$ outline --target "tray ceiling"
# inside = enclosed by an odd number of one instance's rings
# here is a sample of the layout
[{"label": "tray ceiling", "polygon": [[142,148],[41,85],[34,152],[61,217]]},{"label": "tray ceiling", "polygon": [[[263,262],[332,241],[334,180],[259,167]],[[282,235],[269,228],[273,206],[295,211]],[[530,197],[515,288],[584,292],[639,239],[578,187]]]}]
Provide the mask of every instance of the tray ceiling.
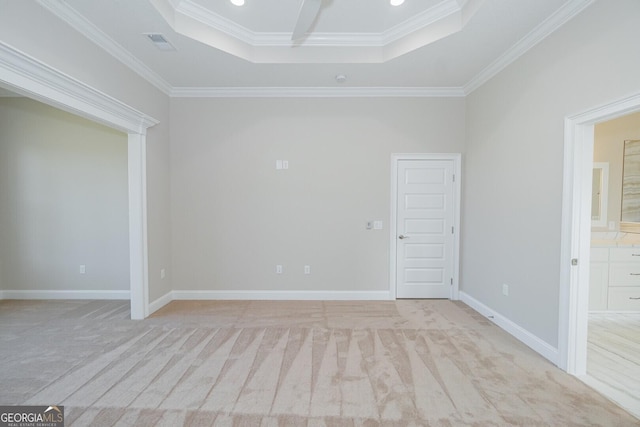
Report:
[{"label": "tray ceiling", "polygon": [[[575,16],[595,0],[406,0],[401,6],[391,7],[388,0],[323,0],[322,8],[308,35],[295,42],[290,41],[301,0],[247,0],[241,8],[226,0],[36,0],[44,7],[76,29],[165,92],[175,96],[269,96],[278,93],[313,95],[317,92],[350,95],[380,93],[386,96],[414,94],[418,96],[439,96],[464,95]],[[175,50],[161,51],[149,39],[148,34],[161,34]]]}]

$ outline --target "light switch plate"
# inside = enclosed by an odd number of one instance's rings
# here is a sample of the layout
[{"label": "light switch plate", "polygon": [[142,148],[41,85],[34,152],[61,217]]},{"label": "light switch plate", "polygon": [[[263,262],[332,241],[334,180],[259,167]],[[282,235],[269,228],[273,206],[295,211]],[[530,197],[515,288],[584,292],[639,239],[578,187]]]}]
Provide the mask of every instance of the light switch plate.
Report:
[{"label": "light switch plate", "polygon": [[374,229],[377,230],[381,230],[383,227],[383,222],[379,220],[375,221],[374,222]]}]

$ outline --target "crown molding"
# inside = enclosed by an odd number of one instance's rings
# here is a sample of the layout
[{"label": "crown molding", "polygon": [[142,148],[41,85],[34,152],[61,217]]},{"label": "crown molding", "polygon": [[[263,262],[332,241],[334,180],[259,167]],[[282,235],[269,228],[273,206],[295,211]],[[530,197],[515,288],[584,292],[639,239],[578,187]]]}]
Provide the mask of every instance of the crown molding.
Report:
[{"label": "crown molding", "polygon": [[393,27],[385,31],[381,34],[382,46],[384,46],[408,36],[412,33],[433,24],[446,18],[453,14],[461,12],[463,8],[454,0],[441,3],[416,15],[408,20]]},{"label": "crown molding", "polygon": [[436,41],[461,30],[475,12],[479,3],[484,0],[441,0],[434,6],[414,15],[393,27],[376,32],[361,33],[343,32],[312,32],[300,40],[292,41],[290,32],[254,31],[233,21],[192,0],[149,0],[151,4],[160,14],[176,33],[193,39],[227,53],[254,63],[379,63],[384,62]]},{"label": "crown molding", "polygon": [[200,88],[194,87],[175,87],[171,94],[172,98],[335,98],[358,97],[451,97],[464,97],[465,93],[462,88],[452,87],[435,88],[421,87],[359,87],[345,88],[323,87],[204,87]]},{"label": "crown molding", "polygon": [[170,84],[110,37],[65,2],[60,0],[36,0],[38,4],[45,8],[117,59],[143,78],[167,95],[171,93],[172,88]]},{"label": "crown molding", "polygon": [[100,122],[127,132],[142,134],[146,133],[146,129],[159,123],[157,120],[78,80],[0,41],[0,82],[7,84],[11,90],[84,117]]},{"label": "crown molding", "polygon": [[[88,38],[167,95],[178,98],[203,97],[221,98],[236,97],[244,98],[269,97],[463,97],[472,93],[544,39],[597,0],[570,0],[469,81],[462,87],[437,88],[417,87],[410,88],[394,87],[369,87],[347,88],[309,87],[173,87],[166,81],[62,0],[35,0],[40,4]],[[452,0],[427,10],[413,18],[383,33],[356,34],[352,33],[317,33],[306,38],[304,44],[312,46],[355,47],[377,47],[394,42],[423,27],[461,11],[458,1]],[[255,33],[188,0],[164,0],[175,10],[249,44],[274,47],[291,46],[290,33]]]},{"label": "crown molding", "polygon": [[[183,0],[175,4],[169,0],[169,4],[173,7],[175,12],[189,18],[222,32],[239,40],[250,45],[254,44],[254,41],[259,33],[256,33],[224,17],[219,15],[200,5],[190,0]],[[152,2],[153,6],[157,7],[156,2]],[[291,44],[290,38],[288,43]]]},{"label": "crown molding", "polygon": [[468,95],[483,85],[539,43],[589,6],[597,0],[570,0],[543,22],[526,35],[497,59],[484,69],[466,84],[463,87],[464,93]]},{"label": "crown molding", "polygon": [[[407,36],[416,31],[433,24],[455,13],[461,12],[462,8],[457,0],[445,0],[440,3],[387,30],[377,33],[355,33],[341,32],[323,33],[319,32],[308,35],[302,44],[306,46],[339,47],[382,47]],[[270,47],[290,47],[295,44],[291,39],[291,33],[285,32],[255,32],[204,7],[190,0],[182,0],[177,2],[170,0],[163,0],[174,8],[175,12],[237,39],[251,46]]]}]

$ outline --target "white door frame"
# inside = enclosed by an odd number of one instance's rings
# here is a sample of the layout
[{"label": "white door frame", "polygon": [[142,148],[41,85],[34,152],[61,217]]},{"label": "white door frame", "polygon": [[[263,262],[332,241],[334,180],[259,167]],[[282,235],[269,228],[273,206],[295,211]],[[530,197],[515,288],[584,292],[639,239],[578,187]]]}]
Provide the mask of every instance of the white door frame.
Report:
[{"label": "white door frame", "polygon": [[[640,110],[640,93],[629,97],[565,118],[563,190],[559,308],[558,366],[573,375],[581,376],[586,374],[589,283],[590,237],[591,231],[591,197],[594,139],[594,124],[612,119]],[[573,259],[577,260],[577,265],[572,265]]]},{"label": "white door frame", "polygon": [[453,258],[453,284],[451,290],[450,300],[459,300],[459,258],[460,236],[460,211],[461,189],[461,153],[442,153],[438,154],[422,153],[391,154],[391,185],[390,240],[390,261],[389,276],[390,287],[389,289],[390,299],[395,300],[397,297],[397,277],[396,273],[397,265],[397,209],[398,165],[400,160],[449,160],[453,161],[453,168],[455,179],[453,190],[454,219]]},{"label": "white door frame", "polygon": [[143,319],[149,315],[148,286],[148,260],[146,186],[146,133],[148,128],[155,125],[158,121],[103,93],[43,63],[0,41],[0,82],[16,92],[49,105],[100,123],[128,134],[128,177],[129,211],[130,301],[132,319]]}]

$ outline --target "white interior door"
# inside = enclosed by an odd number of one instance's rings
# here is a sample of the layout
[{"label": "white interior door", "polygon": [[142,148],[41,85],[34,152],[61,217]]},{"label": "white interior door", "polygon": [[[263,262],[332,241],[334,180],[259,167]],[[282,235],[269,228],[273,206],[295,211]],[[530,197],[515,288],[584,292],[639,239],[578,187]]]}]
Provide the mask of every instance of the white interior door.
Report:
[{"label": "white interior door", "polygon": [[451,298],[454,278],[454,185],[455,181],[453,160],[419,160],[398,160],[397,168],[396,245],[396,298]]}]

